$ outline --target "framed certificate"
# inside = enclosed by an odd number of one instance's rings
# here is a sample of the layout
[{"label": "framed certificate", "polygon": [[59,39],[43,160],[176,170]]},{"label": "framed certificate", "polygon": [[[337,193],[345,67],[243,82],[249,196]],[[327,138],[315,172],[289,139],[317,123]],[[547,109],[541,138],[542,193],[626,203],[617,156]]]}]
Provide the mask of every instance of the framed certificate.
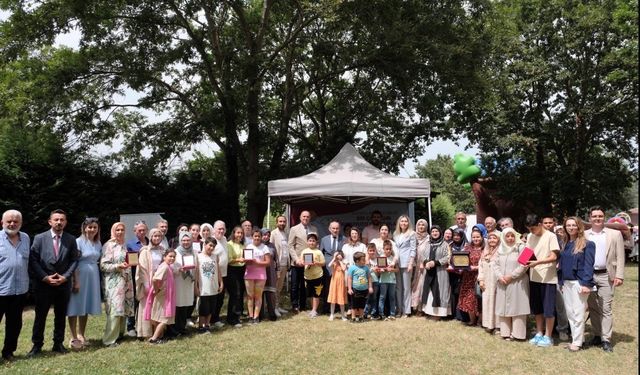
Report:
[{"label": "framed certificate", "polygon": [[126,257],[126,263],[130,265],[131,266],[137,266],[138,264],[138,253],[136,252],[127,252]]},{"label": "framed certificate", "polygon": [[376,259],[376,263],[377,267],[383,268],[388,266],[388,261],[387,257],[377,257]]},{"label": "framed certificate", "polygon": [[466,269],[470,267],[470,263],[469,252],[467,251],[462,251],[458,252],[453,252],[451,256],[451,265],[456,269]]},{"label": "framed certificate", "polygon": [[253,250],[254,249],[250,249],[246,248],[244,249],[243,250],[243,258],[246,260],[250,260],[254,259]]},{"label": "framed certificate", "polygon": [[193,250],[197,253],[200,253],[202,251],[201,242],[193,242],[192,245]]},{"label": "framed certificate", "polygon": [[195,267],[195,259],[193,255],[183,255],[182,258],[182,265],[184,269],[194,269]]},{"label": "framed certificate", "polygon": [[303,254],[303,261],[304,265],[311,265],[314,263],[313,258],[313,254]]}]

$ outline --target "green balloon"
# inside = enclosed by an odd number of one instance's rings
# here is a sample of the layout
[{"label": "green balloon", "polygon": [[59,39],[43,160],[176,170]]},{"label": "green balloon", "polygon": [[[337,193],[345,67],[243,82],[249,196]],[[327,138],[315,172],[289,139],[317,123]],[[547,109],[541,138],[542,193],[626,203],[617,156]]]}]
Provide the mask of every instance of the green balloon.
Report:
[{"label": "green balloon", "polygon": [[454,156],[454,172],[456,176],[456,180],[460,183],[464,184],[468,184],[472,180],[481,174],[481,169],[475,164],[475,160],[473,157],[459,153]]}]

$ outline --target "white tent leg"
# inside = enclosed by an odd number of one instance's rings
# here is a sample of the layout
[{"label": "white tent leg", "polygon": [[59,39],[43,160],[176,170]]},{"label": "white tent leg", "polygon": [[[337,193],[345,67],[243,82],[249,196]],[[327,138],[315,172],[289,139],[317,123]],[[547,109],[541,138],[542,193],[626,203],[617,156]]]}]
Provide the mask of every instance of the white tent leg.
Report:
[{"label": "white tent leg", "polygon": [[432,218],[431,205],[431,200],[430,196],[428,197],[427,198],[427,202],[428,214],[429,226],[433,226]]},{"label": "white tent leg", "polygon": [[266,228],[270,228],[270,205],[271,201],[270,196],[268,196],[267,209],[267,219]]}]

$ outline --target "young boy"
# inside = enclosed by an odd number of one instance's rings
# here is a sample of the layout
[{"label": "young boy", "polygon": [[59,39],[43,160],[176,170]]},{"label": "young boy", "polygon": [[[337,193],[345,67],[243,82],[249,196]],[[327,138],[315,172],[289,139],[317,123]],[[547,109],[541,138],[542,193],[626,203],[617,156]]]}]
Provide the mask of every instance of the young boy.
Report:
[{"label": "young boy", "polygon": [[348,292],[353,298],[353,305],[352,322],[361,322],[364,318],[364,309],[368,294],[373,293],[372,280],[370,269],[366,264],[366,255],[362,252],[359,251],[354,253],[353,258],[355,264],[351,265],[348,270],[348,276],[347,280],[348,286]]},{"label": "young boy", "polygon": [[322,282],[323,274],[323,268],[325,264],[324,254],[317,248],[318,238],[316,233],[309,233],[307,236],[307,242],[308,248],[304,249],[301,254],[301,259],[305,260],[305,254],[309,254],[313,255],[313,262],[305,264],[304,275],[305,283],[308,295],[312,296],[312,309],[309,315],[312,319],[318,317],[317,308],[318,308],[323,286]]},{"label": "young boy", "polygon": [[377,270],[377,249],[375,243],[369,243],[367,247],[367,252],[366,263],[372,272],[371,273],[373,292],[369,294],[364,311],[364,315],[371,318],[373,320],[380,320],[380,313],[378,310],[379,288],[379,273]]},{"label": "young boy", "polygon": [[197,255],[198,261],[200,280],[200,293],[199,318],[198,333],[209,333],[211,315],[216,308],[217,296],[223,288],[223,282],[219,267],[219,263],[218,256],[213,253],[215,247],[218,242],[213,238],[207,238],[204,242],[204,247],[202,252]]}]

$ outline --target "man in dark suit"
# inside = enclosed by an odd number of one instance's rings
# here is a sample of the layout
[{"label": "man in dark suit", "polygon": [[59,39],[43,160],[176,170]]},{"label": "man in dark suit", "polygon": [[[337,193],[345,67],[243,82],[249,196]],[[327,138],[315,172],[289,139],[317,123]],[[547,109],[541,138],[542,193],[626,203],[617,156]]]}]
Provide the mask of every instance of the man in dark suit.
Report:
[{"label": "man in dark suit", "polygon": [[337,250],[341,250],[344,243],[344,237],[341,232],[339,222],[335,220],[330,222],[328,229],[330,233],[322,238],[320,243],[320,247],[325,259],[325,265],[323,271],[323,288],[321,298],[323,305],[323,314],[329,314],[330,305],[327,301],[331,277],[331,270],[328,266]]},{"label": "man in dark suit", "polygon": [[77,265],[80,254],[78,250],[75,237],[63,231],[67,223],[66,213],[59,209],[51,212],[48,222],[51,228],[50,230],[35,236],[31,249],[29,261],[29,270],[35,284],[35,318],[32,336],[33,347],[27,356],[32,357],[37,355],[41,352],[44,341],[44,332],[49,307],[54,306],[54,331],[52,351],[60,353],[69,352],[63,345],[65,334],[65,320],[71,289],[70,279]]}]

